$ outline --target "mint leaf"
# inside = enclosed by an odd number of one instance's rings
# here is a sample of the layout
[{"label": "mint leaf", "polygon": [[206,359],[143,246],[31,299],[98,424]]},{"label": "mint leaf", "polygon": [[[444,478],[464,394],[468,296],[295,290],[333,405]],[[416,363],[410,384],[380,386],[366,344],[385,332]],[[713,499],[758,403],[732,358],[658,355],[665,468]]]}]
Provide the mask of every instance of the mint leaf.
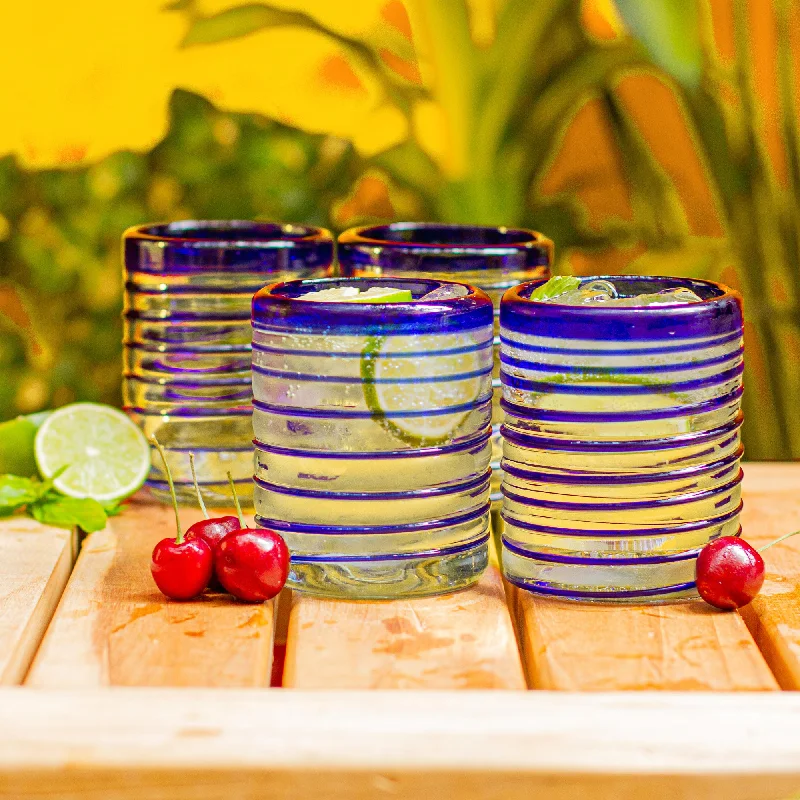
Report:
[{"label": "mint leaf", "polygon": [[107,519],[107,515],[102,505],[97,501],[89,498],[83,499],[66,497],[51,491],[44,497],[31,504],[29,509],[33,517],[41,523],[63,527],[79,527],[88,533],[104,529]]},{"label": "mint leaf", "polygon": [[581,284],[581,279],[573,276],[555,276],[550,278],[547,282],[536,288],[531,294],[529,300],[542,301],[552,299],[560,295],[577,288]]},{"label": "mint leaf", "polygon": [[62,495],[52,488],[56,479],[68,469],[70,465],[64,465],[56,470],[51,477],[48,478],[38,484],[38,495],[37,499],[41,498],[52,491],[55,494],[61,498]]},{"label": "mint leaf", "polygon": [[37,481],[15,475],[8,474],[0,476],[0,507],[15,509],[28,504],[38,499],[41,484]]},{"label": "mint leaf", "polygon": [[124,509],[124,501],[120,501],[115,503],[105,504],[104,503],[103,508],[107,517],[111,517],[120,515]]}]

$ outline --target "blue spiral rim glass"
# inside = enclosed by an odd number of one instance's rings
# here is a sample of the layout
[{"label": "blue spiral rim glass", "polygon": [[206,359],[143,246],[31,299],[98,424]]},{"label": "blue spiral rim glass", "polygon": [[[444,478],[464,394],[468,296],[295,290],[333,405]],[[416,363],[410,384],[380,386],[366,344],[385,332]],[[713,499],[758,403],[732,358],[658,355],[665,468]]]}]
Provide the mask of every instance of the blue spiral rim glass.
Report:
[{"label": "blue spiral rim glass", "polygon": [[657,292],[668,289],[689,288],[702,298],[702,302],[636,307],[593,304],[571,305],[530,300],[530,295],[544,280],[530,281],[509,289],[502,298],[500,316],[501,327],[515,332],[559,339],[617,341],[671,341],[706,338],[741,332],[743,322],[742,301],[739,293],[722,284],[684,278],[619,275],[584,277],[584,283],[596,280],[610,280],[625,295]]},{"label": "blue spiral rim glass", "polygon": [[[258,291],[252,301],[252,319],[254,328],[294,332],[365,335],[412,335],[426,333],[441,334],[492,326],[493,308],[490,298],[482,290],[456,282],[431,279],[376,277],[372,278],[334,278],[295,280],[271,284]],[[353,285],[365,291],[374,286],[410,290],[414,302],[364,304],[308,301],[297,298],[304,293]],[[463,286],[468,289],[467,295],[440,300],[420,301],[419,297],[446,285]]]},{"label": "blue spiral rim glass", "polygon": [[319,227],[241,220],[186,221],[142,225],[129,228],[123,235],[125,267],[128,272],[175,275],[217,271],[266,274],[300,269],[317,270],[329,267],[333,260],[333,240],[330,231]]},{"label": "blue spiral rim glass", "polygon": [[539,233],[530,229],[416,222],[397,222],[389,224],[351,228],[338,237],[338,258],[343,275],[352,275],[361,267],[378,268],[387,273],[394,271],[464,272],[492,269],[511,272],[549,266],[553,259],[553,242]]}]

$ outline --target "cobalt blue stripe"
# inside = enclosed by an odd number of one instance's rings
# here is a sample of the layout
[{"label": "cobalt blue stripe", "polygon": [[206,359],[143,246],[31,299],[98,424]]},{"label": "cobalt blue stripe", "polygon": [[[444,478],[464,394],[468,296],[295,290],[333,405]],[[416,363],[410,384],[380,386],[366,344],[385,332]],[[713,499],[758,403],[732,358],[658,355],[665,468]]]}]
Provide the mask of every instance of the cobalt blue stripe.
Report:
[{"label": "cobalt blue stripe", "polygon": [[215,387],[246,387],[250,390],[251,384],[250,375],[246,378],[212,378],[201,380],[188,380],[163,377],[155,379],[147,378],[133,373],[127,372],[122,374],[125,380],[161,387],[167,389],[171,387],[190,389],[199,389]]},{"label": "cobalt blue stripe", "polygon": [[195,453],[211,452],[215,453],[242,452],[253,453],[252,446],[237,447],[232,445],[217,447],[198,446],[190,445],[182,446],[168,445],[164,444],[164,450],[170,453]]},{"label": "cobalt blue stripe", "polygon": [[233,408],[217,408],[209,407],[206,402],[200,407],[171,407],[162,411],[155,411],[151,409],[144,409],[140,407],[127,405],[123,407],[125,411],[142,416],[159,418],[172,416],[190,418],[238,416],[245,417],[252,417],[252,408],[249,404]]},{"label": "cobalt blue stripe", "polygon": [[258,515],[254,516],[258,526],[275,529],[280,532],[304,534],[325,535],[360,535],[411,534],[452,527],[480,519],[488,514],[490,510],[490,502],[480,507],[458,515],[402,525],[348,526],[333,526],[306,524],[272,519]]},{"label": "cobalt blue stripe", "polygon": [[[355,352],[324,351],[295,349],[285,349],[270,347],[253,341],[252,346],[253,350],[279,355],[304,357],[347,358],[362,360],[363,355],[360,349]],[[413,358],[450,355],[455,355],[464,353],[479,352],[489,348],[492,344],[491,339],[477,345],[413,352],[407,351],[387,354],[387,357],[396,358]],[[283,335],[287,335],[287,331],[282,331]]]},{"label": "cobalt blue stripe", "polygon": [[661,409],[652,409],[632,412],[628,411],[616,413],[598,413],[568,412],[543,409],[535,409],[510,403],[504,397],[500,402],[501,408],[509,414],[523,419],[543,421],[585,423],[604,422],[626,422],[665,419],[706,413],[721,409],[738,401],[743,393],[743,387],[739,386],[732,392],[709,401]]},{"label": "cobalt blue stripe", "polygon": [[[264,276],[254,276],[254,281],[250,284],[239,281],[238,274],[236,284],[204,285],[168,284],[164,289],[154,286],[147,286],[128,280],[125,284],[125,290],[130,294],[136,294],[148,296],[159,296],[168,297],[172,295],[194,295],[213,298],[220,295],[234,296],[239,295],[243,296],[243,302],[248,304],[253,295],[264,286]],[[225,277],[230,281],[230,276]]]},{"label": "cobalt blue stripe", "polygon": [[668,482],[700,476],[718,470],[724,475],[741,457],[745,449],[741,445],[736,451],[725,458],[716,461],[664,472],[634,474],[604,473],[592,473],[566,470],[549,473],[513,466],[505,457],[501,462],[501,468],[508,474],[521,479],[553,485],[562,484],[576,485],[591,484],[612,485]]},{"label": "cobalt blue stripe", "polygon": [[565,373],[563,374],[580,373],[587,377],[613,375],[667,373],[698,369],[721,364],[741,357],[744,352],[743,347],[720,356],[692,362],[680,362],[669,364],[662,364],[633,367],[625,366],[616,366],[600,367],[592,365],[568,365],[534,361],[528,361],[519,359],[502,352],[500,356],[501,363],[509,365],[532,372]]},{"label": "cobalt blue stripe", "polygon": [[269,445],[254,439],[253,444],[257,450],[267,453],[291,457],[338,460],[342,459],[365,460],[405,458],[419,458],[443,455],[450,453],[474,450],[476,452],[484,450],[490,438],[490,430],[486,429],[475,436],[461,442],[456,442],[435,447],[417,448],[395,451],[355,451],[341,452],[308,450]]},{"label": "cobalt blue stripe", "polygon": [[[453,309],[448,317],[444,309],[441,314],[415,317],[410,324],[414,327],[409,327],[409,321],[398,318],[395,322],[375,316],[373,322],[354,322],[350,324],[333,320],[329,322],[315,317],[307,310],[301,314],[294,314],[301,318],[295,323],[296,327],[270,327],[252,317],[252,324],[254,331],[270,334],[334,335],[339,336],[376,336],[387,337],[421,335],[458,335],[485,330],[493,324],[491,317],[482,321],[482,308],[477,308],[460,314]],[[360,312],[352,312],[351,316],[355,320]],[[340,305],[354,306],[359,305],[341,303]],[[393,305],[398,306],[402,304],[386,304],[387,308]],[[313,305],[310,301],[303,305]],[[329,307],[334,304],[321,304]]]},{"label": "cobalt blue stripe", "polygon": [[478,488],[488,486],[491,474],[491,469],[476,477],[471,476],[462,482],[440,487],[432,487],[396,492],[340,492],[329,489],[311,489],[281,486],[276,484],[269,483],[256,476],[252,479],[258,486],[266,491],[289,496],[322,499],[329,501],[384,501],[418,499],[424,499],[462,493]]},{"label": "cobalt blue stripe", "polygon": [[[148,486],[154,487],[169,493],[169,482],[152,479],[148,479],[146,482]],[[227,478],[215,481],[198,481],[198,486],[214,486],[216,485],[228,487],[228,482]],[[186,486],[193,486],[195,483],[191,480],[174,480],[175,485]],[[234,478],[233,481],[236,484],[249,484],[253,480],[249,477],[240,479]]]},{"label": "cobalt blue stripe", "polygon": [[315,555],[291,555],[291,563],[316,563],[369,562],[439,558],[483,547],[488,544],[489,538],[488,534],[484,536],[466,543],[449,547],[405,553],[395,553],[368,555],[339,555],[335,554]]},{"label": "cobalt blue stripe", "polygon": [[577,599],[620,599],[642,597],[652,597],[687,591],[695,589],[697,585],[694,581],[651,589],[623,590],[592,591],[576,590],[555,587],[536,581],[529,581],[506,574],[506,579],[513,584],[518,587],[534,593]]},{"label": "cobalt blue stripe", "polygon": [[233,323],[250,321],[250,312],[234,313],[230,311],[222,312],[213,312],[209,311],[199,312],[172,312],[165,315],[160,311],[139,311],[128,309],[123,312],[123,317],[127,319],[166,323],[175,321],[204,322],[228,322]]},{"label": "cobalt blue stripe", "polygon": [[531,560],[579,566],[635,566],[670,563],[695,559],[702,548],[697,548],[681,552],[667,554],[660,556],[617,556],[609,553],[608,557],[583,557],[540,552],[523,548],[509,541],[503,535],[502,539],[503,547],[510,552],[520,557]]},{"label": "cobalt blue stripe", "polygon": [[547,382],[524,379],[510,374],[502,370],[500,374],[503,385],[522,390],[546,394],[591,395],[612,396],[623,395],[670,394],[714,387],[730,382],[743,374],[745,365],[741,363],[736,366],[705,378],[681,382],[667,382],[650,385],[586,385],[579,382],[571,383],[567,380],[563,382]]},{"label": "cobalt blue stripe", "polygon": [[735,519],[741,513],[744,503],[740,501],[739,505],[733,510],[719,516],[679,523],[667,527],[658,526],[630,529],[593,529],[563,528],[547,526],[516,519],[508,511],[503,511],[501,515],[507,525],[537,533],[556,536],[572,536],[580,538],[616,538],[660,536],[669,536],[707,528],[720,527]]},{"label": "cobalt blue stripe", "polygon": [[[656,509],[704,501],[718,497],[722,498],[722,502],[729,502],[733,491],[741,482],[743,475],[741,468],[739,473],[734,480],[713,489],[681,495],[676,497],[660,498],[652,500],[619,502],[612,499],[607,503],[572,503],[531,498],[525,497],[509,490],[506,486],[502,486],[504,496],[523,505],[557,510],[576,511],[608,511],[623,510]],[[730,492],[725,498],[721,496]]]},{"label": "cobalt blue stripe", "polygon": [[[401,384],[422,384],[451,382],[486,377],[492,373],[492,365],[487,369],[454,375],[425,376],[393,379],[377,378],[366,382],[360,375],[354,376],[334,376],[275,370],[252,364],[252,372],[284,380],[292,380],[318,382],[346,384],[350,385],[363,383],[396,385]],[[380,357],[377,361],[382,361]]]},{"label": "cobalt blue stripe", "polygon": [[714,338],[699,343],[695,342],[681,345],[650,348],[626,348],[606,349],[551,347],[532,345],[518,341],[505,335],[501,331],[500,338],[501,342],[518,349],[537,353],[562,355],[566,356],[581,355],[606,356],[604,355],[630,356],[666,354],[699,350],[722,346],[738,339],[742,339],[742,331],[735,331],[720,337]]},{"label": "cobalt blue stripe", "polygon": [[578,441],[521,433],[506,425],[501,425],[500,433],[505,440],[517,446],[529,449],[553,450],[571,452],[623,453],[658,450],[667,450],[700,445],[713,441],[720,437],[733,433],[731,437],[718,445],[721,449],[738,437],[744,415],[740,412],[733,421],[707,431],[695,432],[657,439],[644,440],[604,441]]},{"label": "cobalt blue stripe", "polygon": [[[170,344],[160,344],[123,341],[123,345],[127,349],[163,354],[185,355],[189,356],[213,354],[231,355],[250,355],[251,345],[242,343],[234,345],[207,345],[200,348],[196,347],[175,347]],[[185,344],[184,340],[180,340],[180,344]]]},{"label": "cobalt blue stripe", "polygon": [[479,410],[491,405],[491,394],[478,398],[472,402],[444,408],[417,410],[385,412],[357,411],[331,407],[320,409],[298,408],[286,406],[279,406],[255,400],[253,404],[259,411],[284,416],[294,416],[327,419],[395,419],[441,416],[468,411]]}]

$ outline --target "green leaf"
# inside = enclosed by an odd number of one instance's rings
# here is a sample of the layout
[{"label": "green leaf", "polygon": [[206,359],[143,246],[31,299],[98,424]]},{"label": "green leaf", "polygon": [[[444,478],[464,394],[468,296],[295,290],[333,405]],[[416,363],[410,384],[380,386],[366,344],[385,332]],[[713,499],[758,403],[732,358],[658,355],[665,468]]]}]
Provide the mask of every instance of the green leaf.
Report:
[{"label": "green leaf", "polygon": [[533,300],[544,301],[552,299],[576,288],[580,285],[581,280],[574,276],[554,276],[547,281],[532,292],[529,299]]},{"label": "green leaf", "polygon": [[107,519],[107,515],[101,504],[93,499],[81,499],[66,497],[53,492],[29,506],[33,517],[43,523],[63,527],[79,527],[88,533],[104,529]]},{"label": "green leaf", "polygon": [[8,474],[0,476],[0,507],[15,509],[33,502],[39,498],[41,484],[37,481],[15,475]]},{"label": "green leaf", "polygon": [[652,246],[679,242],[689,234],[689,227],[680,197],[671,178],[657,160],[633,119],[622,102],[612,90],[606,90],[603,95],[606,110],[630,186],[634,220],[645,235],[646,243]]},{"label": "green leaf", "polygon": [[684,86],[695,88],[699,85],[703,66],[703,57],[700,36],[701,24],[697,0],[615,0],[616,6],[625,24],[635,38],[639,40],[655,64],[663,69]]},{"label": "green leaf", "polygon": [[124,504],[124,500],[116,503],[104,504],[103,508],[107,517],[111,517],[120,515],[123,511],[125,507]]},{"label": "green leaf", "polygon": [[232,8],[212,16],[199,18],[194,21],[182,43],[184,47],[194,45],[209,44],[241,37],[265,28],[293,25],[316,28],[308,15],[258,4],[250,4]]}]

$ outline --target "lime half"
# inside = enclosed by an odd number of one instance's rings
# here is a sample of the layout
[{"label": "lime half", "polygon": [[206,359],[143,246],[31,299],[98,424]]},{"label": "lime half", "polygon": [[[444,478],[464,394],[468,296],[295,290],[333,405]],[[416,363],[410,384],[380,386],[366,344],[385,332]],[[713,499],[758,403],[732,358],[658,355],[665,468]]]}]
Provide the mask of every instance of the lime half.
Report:
[{"label": "lime half", "polygon": [[67,496],[78,498],[92,498],[102,503],[117,501],[135,492],[143,483],[150,469],[150,451],[148,443],[140,429],[119,410],[103,405],[91,403],[75,403],[54,411],[42,424],[35,436],[34,447],[35,458],[41,475],[47,479],[63,467],[68,467],[54,482],[54,487]]},{"label": "lime half", "polygon": [[[375,419],[397,438],[413,446],[434,446],[447,442],[470,413],[463,410],[442,414],[402,415],[403,411],[431,411],[463,406],[473,402],[480,396],[486,380],[479,375],[482,365],[480,355],[476,351],[436,356],[428,354],[442,347],[436,336],[418,336],[413,347],[422,354],[418,357],[406,357],[403,352],[409,346],[401,341],[404,337],[368,337],[367,347],[362,352],[361,371],[366,402]],[[455,380],[446,380],[447,376],[452,376]]]},{"label": "lime half", "polygon": [[297,299],[320,302],[372,303],[386,303],[411,302],[413,297],[410,291],[405,289],[396,289],[389,287],[373,287],[362,292],[357,287],[347,286],[308,292]]}]

